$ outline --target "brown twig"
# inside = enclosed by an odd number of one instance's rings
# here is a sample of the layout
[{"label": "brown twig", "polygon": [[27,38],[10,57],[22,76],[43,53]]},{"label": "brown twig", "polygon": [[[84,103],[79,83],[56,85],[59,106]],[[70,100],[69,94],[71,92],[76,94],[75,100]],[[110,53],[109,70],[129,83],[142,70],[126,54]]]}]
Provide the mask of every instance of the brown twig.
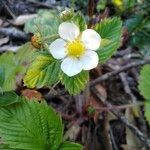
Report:
[{"label": "brown twig", "polygon": [[130,96],[131,100],[131,101],[133,104],[137,103],[136,97],[134,95],[131,90],[127,80],[126,78],[126,74],[123,72],[119,74],[120,77],[124,86],[124,89],[126,93]]},{"label": "brown twig", "polygon": [[[117,116],[118,119],[120,119],[120,121],[126,125],[130,130],[131,128],[131,130],[139,139],[143,144],[145,146],[149,148],[150,148],[150,139],[147,138],[138,128],[133,125],[134,124],[129,123],[128,119],[122,115],[119,114],[118,111],[114,110],[111,110],[112,113],[116,116]],[[103,102],[105,106],[109,108],[110,107],[111,109],[112,105],[110,103],[106,102],[105,103]],[[95,94],[100,101],[102,99],[97,94],[95,91],[94,95]]]},{"label": "brown twig", "polygon": [[[137,104],[137,99],[134,94],[133,94],[131,89],[127,80],[126,74],[123,72],[119,74],[120,77],[124,86],[124,89],[126,93],[130,96],[131,103],[134,105],[135,104]],[[138,112],[139,113],[135,113],[133,114],[138,115],[138,121],[140,121],[139,125],[139,129],[140,128],[142,132],[144,132],[145,135],[147,135],[146,128],[146,126],[144,118],[141,116],[143,116],[141,112],[138,110],[140,110],[139,107],[136,107],[134,110],[134,112]]]},{"label": "brown twig", "polygon": [[[127,79],[128,77],[127,73],[123,72],[122,72],[120,73],[119,74],[119,75],[123,84],[124,90],[126,94],[130,97],[129,100],[130,98],[130,103],[134,104],[132,105],[137,104],[137,99],[135,95],[133,93],[130,87],[129,82]],[[136,117],[139,125],[140,130],[146,135],[147,135],[147,131],[145,121],[142,114],[139,110],[140,110],[139,107],[135,107],[134,109],[131,108],[135,117]],[[136,69],[134,67],[133,69],[132,67],[131,72],[134,76],[134,77],[137,82],[139,78],[139,74],[138,74]],[[123,57],[121,58],[125,60],[123,61],[128,62],[130,63],[129,57],[128,56],[132,56],[132,54],[130,53],[127,55],[121,56]],[[117,63],[116,65],[109,65],[111,69],[112,68],[114,70],[120,69],[120,67]],[[123,58],[126,58],[124,57],[127,56],[126,59],[127,57],[127,60]]]},{"label": "brown twig", "polygon": [[61,112],[57,112],[60,113],[62,118],[67,121],[73,121],[73,120],[75,116],[75,114],[71,115],[65,114]]},{"label": "brown twig", "polygon": [[118,150],[118,148],[115,140],[111,126],[110,126],[109,130],[110,134],[111,142],[112,140],[112,145],[114,150]]},{"label": "brown twig", "polygon": [[127,65],[123,66],[121,66],[123,67],[119,69],[105,74],[90,82],[90,86],[93,86],[97,84],[110,78],[111,77],[116,75],[124,71],[131,69],[131,68],[139,66],[150,63],[150,58],[148,59],[142,60],[135,62],[133,62]]},{"label": "brown twig", "polygon": [[108,111],[119,110],[130,108],[137,107],[138,106],[142,106],[145,104],[143,103],[135,103],[133,104],[128,104],[119,106],[113,105],[106,107],[97,107],[99,108],[95,107],[96,112],[97,111],[101,111],[100,112],[104,111]]},{"label": "brown twig", "polygon": [[150,148],[150,139],[145,136],[139,129],[132,124],[130,123],[129,122],[127,118],[121,115],[118,115],[118,113],[115,113],[113,110],[113,114],[114,114],[119,118],[121,122],[125,124],[130,130],[131,128],[131,130],[140,140],[143,144],[145,146],[149,148]]},{"label": "brown twig", "polygon": [[92,17],[94,13],[95,4],[94,0],[89,0],[88,5],[88,13],[89,19],[88,28],[91,28],[92,26],[93,21]]},{"label": "brown twig", "polygon": [[104,115],[103,128],[103,136],[105,144],[103,145],[105,145],[105,149],[110,150],[112,150],[112,145],[110,137],[110,131],[109,133],[110,128],[108,116],[108,112],[105,112]]}]

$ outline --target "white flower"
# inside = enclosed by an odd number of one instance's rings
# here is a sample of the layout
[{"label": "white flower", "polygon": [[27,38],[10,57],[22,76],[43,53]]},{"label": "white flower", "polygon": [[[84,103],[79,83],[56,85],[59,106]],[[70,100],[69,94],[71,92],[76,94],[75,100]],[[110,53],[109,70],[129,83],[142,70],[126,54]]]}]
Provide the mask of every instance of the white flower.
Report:
[{"label": "white flower", "polygon": [[53,57],[57,59],[61,59],[62,60],[61,67],[62,71],[67,75],[69,76],[73,76],[79,73],[83,70],[90,70],[94,68],[98,65],[98,56],[96,52],[94,51],[98,49],[100,45],[101,39],[100,35],[95,31],[91,29],[88,29],[84,30],[81,34],[79,28],[73,23],[65,22],[59,25],[59,34],[60,38],[51,43],[50,47],[49,45],[49,50]]}]

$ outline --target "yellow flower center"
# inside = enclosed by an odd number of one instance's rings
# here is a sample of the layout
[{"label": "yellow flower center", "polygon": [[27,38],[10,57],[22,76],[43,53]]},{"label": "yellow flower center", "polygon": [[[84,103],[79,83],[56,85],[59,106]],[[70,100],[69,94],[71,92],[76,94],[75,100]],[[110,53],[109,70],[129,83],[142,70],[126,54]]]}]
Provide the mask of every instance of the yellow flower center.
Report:
[{"label": "yellow flower center", "polygon": [[77,39],[73,41],[68,43],[67,44],[68,55],[73,57],[77,57],[78,58],[83,55],[85,51],[85,47],[82,41],[81,41]]}]

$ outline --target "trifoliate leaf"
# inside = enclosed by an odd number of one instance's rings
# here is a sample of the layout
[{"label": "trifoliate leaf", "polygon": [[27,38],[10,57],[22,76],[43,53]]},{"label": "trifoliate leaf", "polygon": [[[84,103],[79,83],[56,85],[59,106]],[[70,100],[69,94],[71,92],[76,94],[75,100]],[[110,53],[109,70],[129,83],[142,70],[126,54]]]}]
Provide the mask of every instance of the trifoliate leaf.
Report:
[{"label": "trifoliate leaf", "polygon": [[0,94],[0,107],[9,105],[15,103],[20,102],[19,96],[14,92],[10,91],[11,92],[5,92]]},{"label": "trifoliate leaf", "polygon": [[140,91],[141,95],[143,95],[145,99],[150,100],[150,65],[145,65],[142,69],[140,75],[139,86],[138,87]]},{"label": "trifoliate leaf", "polygon": [[63,75],[61,79],[62,84],[64,84],[65,88],[66,89],[70,92],[68,93],[75,95],[82,91],[85,87],[89,79],[89,73],[86,71],[82,71],[82,72],[72,77],[70,77],[64,74]]},{"label": "trifoliate leaf", "polygon": [[86,29],[86,22],[83,15],[81,13],[77,13],[72,19],[73,22],[79,27],[80,31],[82,31]]},{"label": "trifoliate leaf", "polygon": [[60,62],[56,60],[48,53],[38,53],[40,54],[36,56],[35,59],[27,71],[27,72],[24,78],[24,83],[27,87],[32,88],[36,87],[39,88],[43,87],[44,86],[48,86],[53,84],[59,80],[61,70],[60,69]]},{"label": "trifoliate leaf", "polygon": [[[99,56],[100,63],[105,63],[116,51],[118,47],[119,49],[121,38],[121,29],[122,23],[120,19],[116,17],[114,18],[110,18],[102,20],[99,24],[96,24],[96,26],[94,28],[100,35],[102,39],[100,49],[99,47],[99,51],[98,49],[97,52]],[[104,42],[106,43],[103,43]]]},{"label": "trifoliate leaf", "polygon": [[43,101],[40,103],[36,101],[32,100],[25,100],[23,97],[20,103],[13,104],[5,107],[0,107],[0,135],[2,139],[3,143],[9,146],[9,149],[14,149],[14,150],[18,149],[31,150],[57,150],[62,142],[63,128],[63,126],[62,121],[60,117],[52,108],[47,105],[45,101]]},{"label": "trifoliate leaf", "polygon": [[65,142],[60,146],[59,150],[83,150],[83,147],[80,145],[76,143],[66,142]]}]

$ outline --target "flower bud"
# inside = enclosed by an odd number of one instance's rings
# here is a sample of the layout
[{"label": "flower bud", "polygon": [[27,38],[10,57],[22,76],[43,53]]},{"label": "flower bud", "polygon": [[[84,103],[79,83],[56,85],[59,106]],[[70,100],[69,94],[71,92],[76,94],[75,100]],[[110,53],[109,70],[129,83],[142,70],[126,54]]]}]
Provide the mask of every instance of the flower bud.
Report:
[{"label": "flower bud", "polygon": [[33,35],[31,39],[31,42],[34,47],[39,49],[43,47],[41,36],[38,32],[37,34]]},{"label": "flower bud", "polygon": [[68,9],[70,8],[66,9],[60,13],[60,19],[64,21],[70,20],[73,16],[74,12],[73,9]]}]

